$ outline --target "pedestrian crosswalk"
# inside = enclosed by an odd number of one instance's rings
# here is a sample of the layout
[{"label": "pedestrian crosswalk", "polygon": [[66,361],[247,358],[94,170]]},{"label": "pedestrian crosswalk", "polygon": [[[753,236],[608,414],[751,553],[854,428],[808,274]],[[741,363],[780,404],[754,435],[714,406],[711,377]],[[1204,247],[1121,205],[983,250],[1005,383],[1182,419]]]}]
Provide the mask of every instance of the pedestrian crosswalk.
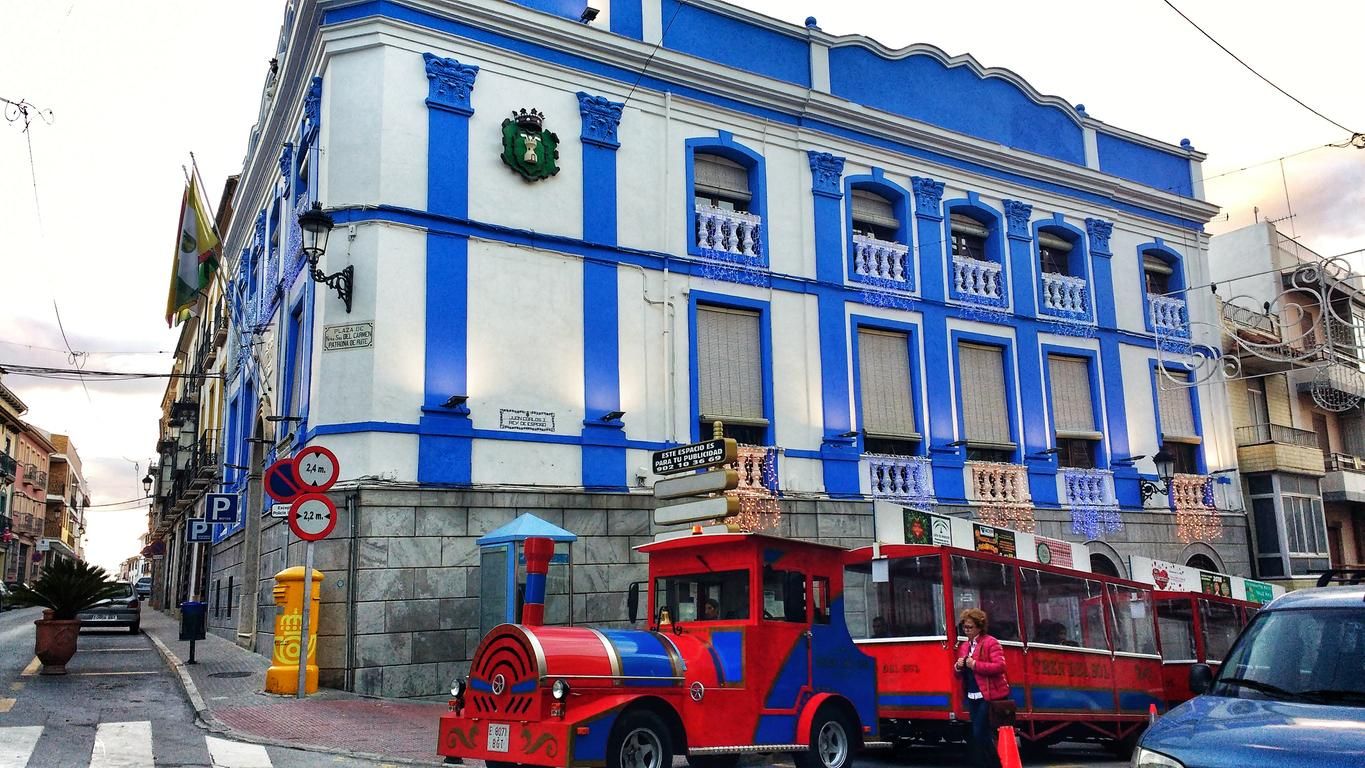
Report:
[{"label": "pedestrian crosswalk", "polygon": [[[153,751],[152,725],[150,721],[98,723],[88,763],[89,768],[155,768],[159,765],[174,766],[206,764],[216,768],[274,768],[270,758],[264,746],[243,743],[208,735],[203,736],[208,761],[182,754],[162,755],[159,761]],[[19,727],[0,727],[0,768],[24,768],[47,764],[35,759],[35,755],[42,755],[39,745],[45,730],[45,726],[23,726]],[[78,768],[78,764],[72,763],[69,768]]]}]

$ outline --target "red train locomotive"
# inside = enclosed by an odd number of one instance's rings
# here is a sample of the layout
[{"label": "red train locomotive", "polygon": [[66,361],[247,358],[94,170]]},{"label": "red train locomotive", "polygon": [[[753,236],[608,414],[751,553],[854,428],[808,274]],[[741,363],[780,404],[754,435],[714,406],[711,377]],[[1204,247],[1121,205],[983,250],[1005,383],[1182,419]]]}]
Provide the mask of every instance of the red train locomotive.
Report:
[{"label": "red train locomotive", "polygon": [[451,711],[440,719],[438,751],[443,756],[481,758],[496,767],[513,764],[623,768],[670,768],[674,755],[686,755],[691,766],[718,768],[734,765],[742,753],[792,752],[798,768],[844,768],[857,748],[879,745],[875,662],[853,643],[843,619],[843,549],[753,534],[705,534],[654,542],[639,548],[649,556],[651,630],[629,630],[538,626],[549,548],[528,540],[526,605],[522,624],[504,624],[494,629],[479,643],[468,678],[453,683]]}]

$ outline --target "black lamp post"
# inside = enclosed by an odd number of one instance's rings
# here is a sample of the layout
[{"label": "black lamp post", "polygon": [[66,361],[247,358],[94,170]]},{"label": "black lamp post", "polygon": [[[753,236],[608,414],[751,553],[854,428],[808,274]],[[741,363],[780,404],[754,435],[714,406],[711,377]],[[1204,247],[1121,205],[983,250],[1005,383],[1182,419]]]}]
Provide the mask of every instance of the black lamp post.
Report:
[{"label": "black lamp post", "polygon": [[141,481],[144,489],[144,493],[146,496],[150,496],[152,487],[154,483],[154,479],[150,471]]},{"label": "black lamp post", "polygon": [[314,202],[311,208],[299,216],[298,223],[303,232],[303,244],[302,249],[309,262],[313,279],[334,289],[345,304],[347,313],[351,313],[353,286],[353,266],[349,265],[337,273],[326,275],[318,267],[320,257],[325,253],[330,232],[334,225],[334,219],[322,209],[319,203]]},{"label": "black lamp post", "polygon": [[1169,493],[1174,472],[1175,461],[1173,456],[1162,446],[1152,458],[1158,477],[1161,481],[1161,485],[1149,480],[1142,480],[1140,486],[1142,497],[1144,503],[1152,496],[1158,493],[1163,494]]}]

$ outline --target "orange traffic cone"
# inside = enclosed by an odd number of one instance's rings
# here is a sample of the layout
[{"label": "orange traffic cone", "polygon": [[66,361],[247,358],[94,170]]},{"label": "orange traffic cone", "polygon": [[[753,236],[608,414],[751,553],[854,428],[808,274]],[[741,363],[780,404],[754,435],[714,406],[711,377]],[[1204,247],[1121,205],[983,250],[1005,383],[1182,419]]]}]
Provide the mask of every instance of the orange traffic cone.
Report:
[{"label": "orange traffic cone", "polygon": [[1155,703],[1151,703],[1149,706],[1149,724],[1155,723],[1159,717],[1158,709]]},{"label": "orange traffic cone", "polygon": [[1001,768],[1022,768],[1020,756],[1016,740],[1014,727],[1009,726],[1002,726],[998,730],[997,750]]}]

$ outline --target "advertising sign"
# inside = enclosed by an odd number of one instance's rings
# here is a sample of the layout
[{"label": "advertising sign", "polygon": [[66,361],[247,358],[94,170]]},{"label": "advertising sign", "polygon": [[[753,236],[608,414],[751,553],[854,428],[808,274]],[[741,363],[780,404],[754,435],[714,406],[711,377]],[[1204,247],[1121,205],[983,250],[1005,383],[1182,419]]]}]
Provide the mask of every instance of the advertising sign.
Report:
[{"label": "advertising sign", "polygon": [[937,545],[946,546],[951,544],[950,524],[948,518],[925,511],[908,508],[903,508],[904,522],[904,539],[907,544]]},{"label": "advertising sign", "polygon": [[1074,568],[1071,545],[1067,542],[1057,540],[1035,535],[1037,562],[1067,568]]},{"label": "advertising sign", "polygon": [[1203,571],[1200,571],[1200,579],[1201,591],[1205,593],[1226,597],[1232,597],[1231,577],[1225,575]]},{"label": "advertising sign", "polygon": [[978,524],[973,524],[973,541],[975,550],[1005,557],[1016,557],[1017,550],[1015,532],[1011,530]]},{"label": "advertising sign", "polygon": [[737,442],[729,438],[722,438],[676,447],[652,453],[653,473],[658,474],[670,474],[725,464],[734,461],[737,453]]},{"label": "advertising sign", "polygon": [[1267,583],[1248,579],[1244,582],[1247,600],[1263,604],[1271,601],[1275,596],[1272,586]]}]

